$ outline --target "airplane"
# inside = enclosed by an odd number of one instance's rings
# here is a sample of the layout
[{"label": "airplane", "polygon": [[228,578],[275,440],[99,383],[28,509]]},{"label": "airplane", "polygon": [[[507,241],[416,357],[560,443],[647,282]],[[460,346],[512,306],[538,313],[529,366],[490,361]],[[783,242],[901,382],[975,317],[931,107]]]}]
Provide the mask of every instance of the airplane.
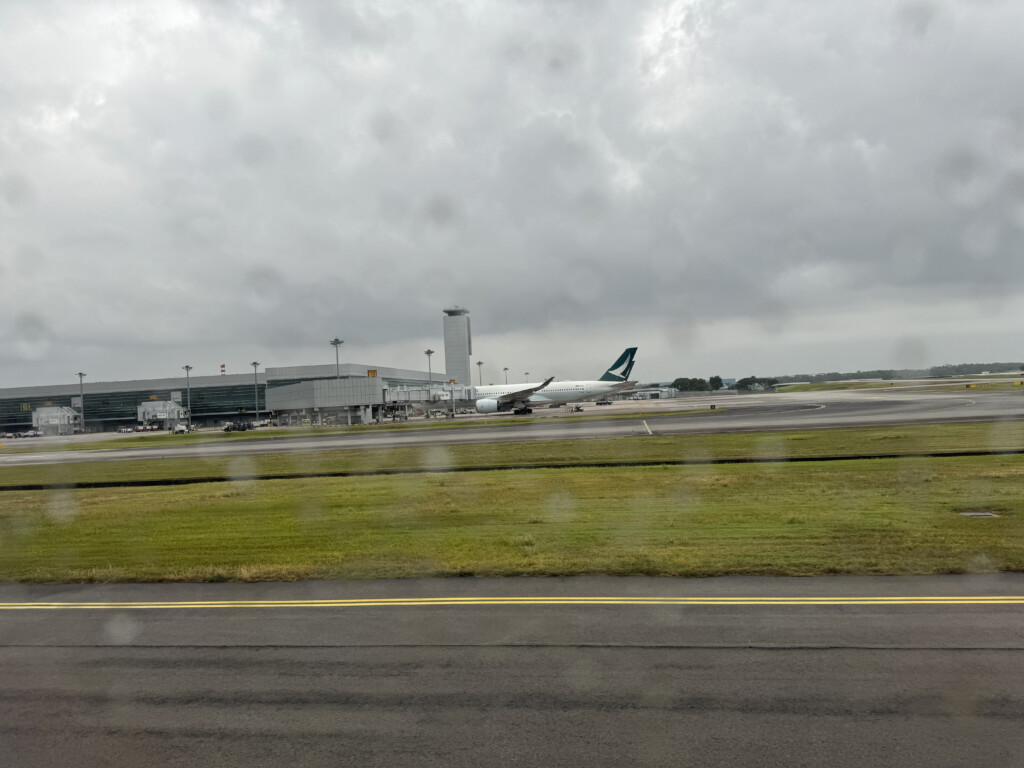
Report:
[{"label": "airplane", "polygon": [[593,400],[631,388],[637,383],[627,380],[633,366],[637,347],[626,349],[605,373],[598,380],[586,381],[554,381],[554,376],[541,383],[530,383],[522,385],[495,385],[474,387],[477,400],[475,406],[478,413],[497,413],[511,411],[517,415],[532,413],[531,405],[546,405]]}]

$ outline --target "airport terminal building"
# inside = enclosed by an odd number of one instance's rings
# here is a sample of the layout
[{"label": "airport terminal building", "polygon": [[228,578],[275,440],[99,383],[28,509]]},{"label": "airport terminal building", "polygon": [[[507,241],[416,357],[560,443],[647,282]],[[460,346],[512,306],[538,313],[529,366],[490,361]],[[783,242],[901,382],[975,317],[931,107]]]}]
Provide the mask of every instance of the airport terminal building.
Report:
[{"label": "airport terminal building", "polygon": [[[145,407],[151,404],[177,404],[190,414],[193,425],[212,427],[230,421],[274,417],[284,424],[348,424],[367,423],[413,407],[429,408],[431,404],[473,397],[468,378],[469,342],[468,310],[459,308],[455,324],[447,322],[453,317],[445,310],[446,366],[450,349],[457,370],[441,373],[353,363],[304,366],[270,367],[257,373],[103,382],[99,381],[0,389],[0,434],[23,432],[59,416],[62,434],[70,428],[80,432],[84,398],[84,432],[101,432],[139,425],[140,414],[156,417],[172,410]],[[173,419],[148,418],[150,422],[167,428]]]}]

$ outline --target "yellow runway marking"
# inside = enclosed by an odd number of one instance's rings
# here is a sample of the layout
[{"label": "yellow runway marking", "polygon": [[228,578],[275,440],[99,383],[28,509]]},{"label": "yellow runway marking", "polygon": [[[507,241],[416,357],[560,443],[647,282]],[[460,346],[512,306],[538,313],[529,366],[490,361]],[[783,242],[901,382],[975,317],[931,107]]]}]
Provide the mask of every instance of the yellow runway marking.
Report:
[{"label": "yellow runway marking", "polygon": [[816,605],[834,606],[853,605],[1024,605],[1024,596],[998,596],[809,597],[468,597],[277,600],[173,601],[136,602],[16,602],[0,603],[0,610],[109,610],[259,608],[331,608],[535,605],[605,605],[728,606],[781,605],[785,606]]}]

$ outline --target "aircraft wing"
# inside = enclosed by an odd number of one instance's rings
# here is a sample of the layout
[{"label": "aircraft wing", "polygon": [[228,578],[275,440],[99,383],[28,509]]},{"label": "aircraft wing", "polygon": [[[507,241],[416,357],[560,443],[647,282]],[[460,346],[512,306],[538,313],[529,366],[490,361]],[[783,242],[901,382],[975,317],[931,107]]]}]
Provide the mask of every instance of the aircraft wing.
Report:
[{"label": "aircraft wing", "polygon": [[504,403],[525,402],[532,395],[543,389],[553,381],[555,377],[550,377],[539,385],[510,393],[501,395],[496,398],[499,403]]}]

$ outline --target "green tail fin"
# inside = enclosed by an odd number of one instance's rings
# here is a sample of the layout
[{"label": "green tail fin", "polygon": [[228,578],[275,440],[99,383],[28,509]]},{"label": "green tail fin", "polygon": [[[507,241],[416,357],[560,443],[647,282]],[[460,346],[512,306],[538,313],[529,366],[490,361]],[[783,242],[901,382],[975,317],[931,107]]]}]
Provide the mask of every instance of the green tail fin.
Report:
[{"label": "green tail fin", "polygon": [[600,377],[599,381],[627,381],[632,369],[637,348],[627,348],[605,373]]}]

